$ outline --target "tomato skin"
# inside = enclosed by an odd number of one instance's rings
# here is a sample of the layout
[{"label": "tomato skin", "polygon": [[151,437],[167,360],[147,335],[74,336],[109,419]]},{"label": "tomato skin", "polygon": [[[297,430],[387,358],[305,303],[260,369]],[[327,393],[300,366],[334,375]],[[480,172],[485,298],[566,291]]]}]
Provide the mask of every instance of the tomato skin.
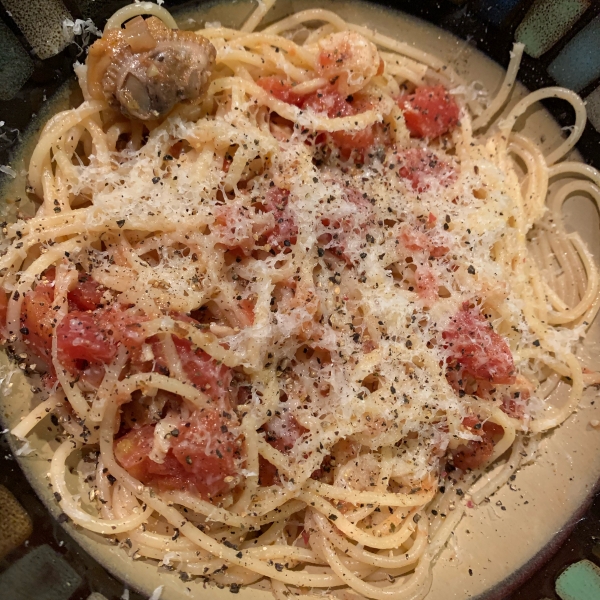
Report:
[{"label": "tomato skin", "polygon": [[451,320],[448,326],[442,335],[450,352],[448,363],[451,368],[456,368],[478,380],[488,381],[495,384],[511,384],[515,382],[515,370],[513,357],[506,340],[493,331],[490,323],[477,310],[468,308],[466,304]]},{"label": "tomato skin", "polygon": [[187,421],[182,419],[177,428],[178,436],[171,436],[171,446],[162,463],[155,462],[149,456],[152,449],[155,425],[146,425],[133,429],[115,441],[115,455],[118,462],[132,475],[147,485],[155,485],[159,490],[186,489],[196,492],[206,500],[230,490],[233,482],[224,480],[237,474],[236,461],[240,455],[240,442],[228,429],[232,422],[217,411],[196,410]]},{"label": "tomato skin", "polygon": [[459,120],[459,107],[446,88],[442,85],[417,87],[413,94],[402,96],[397,100],[398,105],[403,111],[407,127],[413,137],[432,139],[453,131]]},{"label": "tomato skin", "polygon": [[453,462],[454,466],[462,470],[473,469],[477,469],[487,461],[492,455],[495,444],[494,438],[501,436],[503,432],[503,428],[495,423],[488,421],[482,424],[480,420],[474,416],[467,416],[463,421],[463,425],[473,433],[481,436],[481,441],[469,440],[466,444],[462,444],[452,451]]},{"label": "tomato skin", "polygon": [[280,78],[275,76],[268,76],[266,77],[262,77],[257,80],[257,84],[276,98],[282,101],[295,106],[301,107],[304,101],[305,96],[298,94],[293,91],[293,86]]}]

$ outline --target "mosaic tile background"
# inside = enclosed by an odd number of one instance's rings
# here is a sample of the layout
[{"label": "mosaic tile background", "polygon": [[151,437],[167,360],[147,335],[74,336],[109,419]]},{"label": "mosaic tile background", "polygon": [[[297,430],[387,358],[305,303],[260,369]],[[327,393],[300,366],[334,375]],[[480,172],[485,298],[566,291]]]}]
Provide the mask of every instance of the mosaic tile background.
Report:
[{"label": "mosaic tile background", "polygon": [[[600,0],[387,0],[378,3],[413,14],[445,29],[466,40],[501,64],[506,65],[509,50],[516,39],[527,46],[519,78],[530,89],[559,84],[577,91],[587,102],[589,123],[578,147],[586,160],[600,169]],[[11,457],[4,435],[0,435],[0,597],[15,600],[114,600],[122,597],[125,588],[76,545],[49,516]],[[128,0],[0,0],[0,164],[6,164],[24,129],[43,104],[69,76],[79,51],[71,30],[63,28],[63,21],[90,18],[100,27],[111,13],[126,4]],[[552,547],[546,549],[536,562],[537,572],[514,581],[510,589],[500,590],[493,597],[514,600],[600,600],[600,494],[584,506],[572,530],[561,532]],[[561,124],[571,124],[570,116],[562,105],[547,102],[547,107]],[[166,3],[170,8],[193,3],[173,0]],[[130,590],[129,600],[141,600],[141,596]]]}]

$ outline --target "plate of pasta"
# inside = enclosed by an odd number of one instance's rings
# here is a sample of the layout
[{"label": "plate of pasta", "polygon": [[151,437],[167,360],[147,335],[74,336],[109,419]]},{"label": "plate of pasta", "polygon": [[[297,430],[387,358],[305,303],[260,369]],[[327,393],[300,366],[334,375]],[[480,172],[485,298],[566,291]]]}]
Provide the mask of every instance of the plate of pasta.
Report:
[{"label": "plate of pasta", "polygon": [[[490,592],[533,558],[577,510],[600,474],[600,436],[594,399],[600,379],[595,318],[600,306],[596,207],[600,174],[573,151],[586,121],[584,101],[569,89],[552,87],[529,93],[516,83],[523,46],[515,43],[506,72],[448,35],[406,18],[360,5],[279,5],[266,1],[206,8],[200,17],[174,17],[162,6],[142,1],[116,11],[75,71],[82,101],[47,117],[28,154],[27,192],[35,209],[30,215],[5,213],[0,266],[0,332],[4,342],[2,404],[15,453],[38,493],[78,542],[121,578],[148,594],[161,586],[162,598],[213,598],[233,592],[247,598],[461,598]],[[548,97],[571,105],[574,125],[564,133],[539,106]]]}]

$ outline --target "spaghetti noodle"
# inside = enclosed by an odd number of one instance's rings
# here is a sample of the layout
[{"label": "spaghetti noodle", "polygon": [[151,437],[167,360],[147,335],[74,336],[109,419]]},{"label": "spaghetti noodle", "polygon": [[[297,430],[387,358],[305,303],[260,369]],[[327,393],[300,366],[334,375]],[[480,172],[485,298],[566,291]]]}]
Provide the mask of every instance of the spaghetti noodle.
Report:
[{"label": "spaghetti noodle", "polygon": [[[578,95],[558,87],[526,95],[501,121],[492,121],[510,96],[523,48],[516,45],[501,93],[485,108],[468,104],[461,80],[438,58],[321,10],[307,10],[255,32],[273,2],[263,2],[239,31],[215,26],[196,33],[178,31],[166,9],[142,2],[117,11],[77,72],[84,97],[82,105],[55,115],[45,126],[30,161],[29,184],[42,203],[33,218],[8,224],[1,264],[4,333],[9,349],[30,375],[41,378],[40,404],[11,431],[23,440],[44,415],[54,413],[65,431],[51,461],[50,480],[61,510],[79,527],[119,539],[133,554],[173,566],[184,574],[237,588],[267,578],[277,599],[305,589],[352,590],[367,598],[423,598],[430,586],[432,564],[460,519],[465,501],[478,503],[498,489],[521,463],[525,439],[560,425],[576,409],[585,386],[600,382],[597,374],[584,370],[572,351],[598,311],[599,276],[594,260],[577,233],[568,233],[562,224],[562,204],[576,192],[599,200],[600,175],[588,165],[562,160],[573,149],[585,125],[585,108]],[[551,96],[571,103],[577,116],[569,136],[546,157],[533,141],[513,131],[517,119],[533,104]],[[82,456],[80,488],[75,494],[65,479],[66,462],[75,451]],[[545,401],[561,379],[571,382],[568,403],[555,410]],[[505,454],[502,468],[480,477]]]}]

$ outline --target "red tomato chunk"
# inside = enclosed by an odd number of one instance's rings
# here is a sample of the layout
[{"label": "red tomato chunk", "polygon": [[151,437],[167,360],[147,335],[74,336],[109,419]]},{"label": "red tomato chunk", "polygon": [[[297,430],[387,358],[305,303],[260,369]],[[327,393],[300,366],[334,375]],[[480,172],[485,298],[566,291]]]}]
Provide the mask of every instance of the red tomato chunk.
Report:
[{"label": "red tomato chunk", "polygon": [[428,305],[430,305],[437,300],[438,294],[438,282],[435,272],[429,266],[423,265],[418,265],[415,274],[415,281],[418,295]]},{"label": "red tomato chunk", "polygon": [[211,397],[227,393],[231,382],[232,375],[231,369],[222,364],[219,365],[212,357],[202,350],[198,348],[194,349],[191,343],[186,339],[179,338],[174,336],[173,340],[181,361],[183,369],[193,385],[206,390],[212,390]]},{"label": "red tomato chunk", "polygon": [[481,435],[481,441],[469,440],[466,444],[462,444],[452,451],[453,463],[455,467],[463,470],[479,468],[492,456],[496,438],[500,437],[503,433],[503,428],[495,423],[488,421],[482,424],[480,420],[474,416],[468,416],[463,421],[463,425],[477,435]]},{"label": "red tomato chunk", "polygon": [[[370,108],[366,104],[350,96],[346,97],[342,96],[336,88],[329,86],[318,91],[308,96],[303,104],[303,108],[311,108],[314,112],[327,115],[327,117],[332,118],[351,116],[359,114]],[[369,126],[361,130],[348,132],[344,131],[337,131],[327,134],[325,138],[330,139],[339,150],[342,158],[348,159],[354,149],[357,154],[357,158],[364,161],[364,155],[375,143],[376,139],[374,127]]]},{"label": "red tomato chunk", "polygon": [[79,275],[78,280],[78,285],[68,293],[69,305],[81,310],[94,310],[102,306],[103,288],[90,276],[84,273]]},{"label": "red tomato chunk", "polygon": [[293,86],[289,83],[276,76],[270,76],[268,77],[262,77],[257,80],[257,84],[276,98],[286,103],[301,107],[306,96],[298,94],[293,91]]},{"label": "red tomato chunk", "polygon": [[274,187],[269,190],[264,201],[261,206],[264,211],[272,214],[274,218],[275,222],[274,226],[261,233],[265,239],[265,243],[270,245],[275,252],[279,252],[282,248],[296,244],[298,232],[298,228],[293,215],[288,207],[289,199],[289,191]]},{"label": "red tomato chunk", "polygon": [[36,356],[41,359],[49,366],[51,365],[51,351],[55,320],[55,313],[52,309],[54,297],[54,288],[48,283],[39,283],[36,288],[25,295],[21,312],[21,330],[24,340],[29,342],[28,349]]},{"label": "red tomato chunk", "polygon": [[396,163],[398,173],[400,177],[407,180],[412,184],[412,188],[418,192],[422,192],[430,188],[431,182],[435,180],[444,186],[447,186],[455,180],[456,175],[454,170],[447,162],[440,160],[435,153],[419,148],[410,148],[396,151],[393,156]]},{"label": "red tomato chunk", "polygon": [[115,455],[119,463],[132,475],[147,485],[156,485],[160,490],[183,489],[195,491],[206,500],[228,491],[233,486],[231,478],[237,475],[236,461],[240,456],[240,441],[229,430],[232,418],[216,411],[208,411],[196,410],[188,421],[181,420],[176,429],[177,435],[170,435],[171,447],[162,463],[154,462],[149,456],[153,445],[154,425],[147,425],[134,429],[115,441]]},{"label": "red tomato chunk", "polygon": [[[274,417],[264,425],[265,437],[266,441],[277,450],[283,453],[288,453],[294,446],[297,440],[308,430],[298,423],[296,419],[287,412]],[[277,468],[261,456],[259,458],[259,476],[260,484],[264,486],[274,485],[280,483]]]},{"label": "red tomato chunk", "polygon": [[289,452],[294,446],[297,440],[308,430],[298,423],[298,422],[288,411],[279,416],[273,417],[269,422],[265,424],[264,429],[266,433],[266,441],[273,447],[283,453]]},{"label": "red tomato chunk", "polygon": [[452,131],[458,123],[459,117],[459,108],[454,99],[442,85],[417,87],[413,94],[402,96],[398,99],[398,105],[403,111],[407,127],[413,137],[432,139]]},{"label": "red tomato chunk", "polygon": [[[369,108],[365,103],[355,99],[351,96],[343,96],[335,86],[331,85],[307,95],[301,95],[294,92],[292,85],[274,76],[259,79],[257,83],[264,89],[279,100],[303,109],[310,109],[319,114],[323,114],[330,118],[352,116],[363,112]],[[348,159],[354,150],[357,154],[357,158],[363,161],[365,153],[375,144],[376,139],[374,127],[369,126],[361,130],[351,132],[337,131],[319,136],[322,141],[330,140],[338,148],[343,159]]]},{"label": "red tomato chunk", "polygon": [[61,321],[57,329],[58,357],[61,364],[71,372],[75,372],[78,368],[82,368],[81,362],[106,364],[110,363],[116,354],[117,348],[114,340],[101,326],[97,317],[93,314],[79,311],[72,311]]},{"label": "red tomato chunk", "polygon": [[450,352],[448,363],[451,368],[457,368],[476,379],[485,380],[495,384],[510,384],[515,382],[515,370],[513,358],[509,347],[505,339],[493,331],[491,324],[476,310],[465,307],[452,318],[448,327],[443,333],[443,337]]}]

